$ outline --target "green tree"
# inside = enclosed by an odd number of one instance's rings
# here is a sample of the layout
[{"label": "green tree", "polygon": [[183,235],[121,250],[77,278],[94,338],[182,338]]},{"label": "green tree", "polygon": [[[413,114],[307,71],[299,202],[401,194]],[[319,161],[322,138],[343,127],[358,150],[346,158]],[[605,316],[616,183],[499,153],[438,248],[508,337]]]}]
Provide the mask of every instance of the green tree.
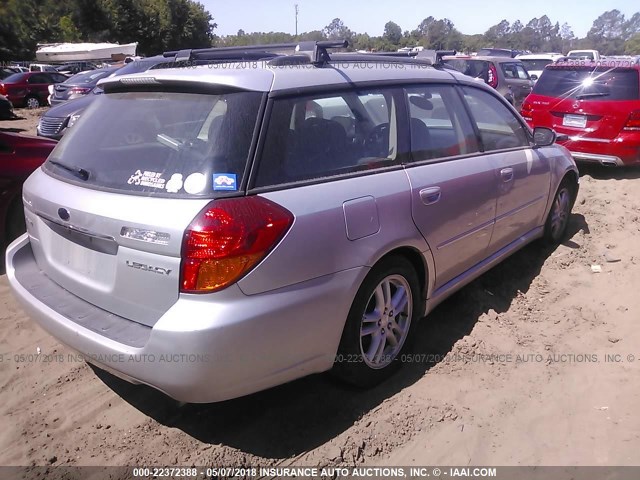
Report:
[{"label": "green tree", "polygon": [[324,28],[323,31],[326,37],[330,40],[344,40],[342,39],[350,40],[353,35],[352,31],[346,26],[340,18],[334,18],[331,23]]},{"label": "green tree", "polygon": [[392,21],[390,21],[385,24],[384,29],[383,38],[387,41],[393,46],[397,46],[400,42],[402,38],[402,31],[401,27]]}]

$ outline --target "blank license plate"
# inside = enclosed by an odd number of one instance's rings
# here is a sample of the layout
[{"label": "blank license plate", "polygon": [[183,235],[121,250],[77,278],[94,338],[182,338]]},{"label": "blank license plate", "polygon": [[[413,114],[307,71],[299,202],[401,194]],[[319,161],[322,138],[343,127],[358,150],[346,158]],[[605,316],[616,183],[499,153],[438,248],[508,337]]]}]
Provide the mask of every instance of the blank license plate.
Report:
[{"label": "blank license plate", "polygon": [[568,114],[563,117],[563,126],[566,126],[584,128],[587,122],[587,117],[583,115],[572,115]]}]

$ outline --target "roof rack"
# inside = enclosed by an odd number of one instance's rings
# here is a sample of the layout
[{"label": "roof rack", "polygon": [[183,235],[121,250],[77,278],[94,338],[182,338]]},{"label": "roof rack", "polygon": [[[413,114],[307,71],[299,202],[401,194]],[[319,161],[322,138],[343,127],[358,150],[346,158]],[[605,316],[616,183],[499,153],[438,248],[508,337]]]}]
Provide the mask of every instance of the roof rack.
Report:
[{"label": "roof rack", "polygon": [[345,40],[339,41],[305,41],[297,43],[289,43],[227,47],[215,47],[199,49],[188,49],[164,52],[163,56],[176,63],[180,62],[249,60],[272,59],[276,57],[286,55],[293,56],[297,54],[306,54],[313,65],[322,65],[331,60],[327,48],[347,48],[349,43]]}]

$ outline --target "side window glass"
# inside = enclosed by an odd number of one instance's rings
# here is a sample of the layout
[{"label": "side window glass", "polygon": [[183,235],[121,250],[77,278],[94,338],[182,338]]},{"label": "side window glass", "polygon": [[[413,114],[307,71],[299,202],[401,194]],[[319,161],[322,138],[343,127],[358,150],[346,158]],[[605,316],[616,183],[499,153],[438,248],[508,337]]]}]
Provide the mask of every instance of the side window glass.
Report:
[{"label": "side window glass", "polygon": [[515,114],[490,93],[475,88],[463,87],[464,97],[468,105],[475,123],[479,131],[484,151],[489,151],[529,146],[529,135],[522,123],[518,120]]},{"label": "side window glass", "polygon": [[29,85],[30,84],[36,84],[47,83],[47,78],[45,75],[41,74],[35,74],[31,76],[30,76],[28,80]]},{"label": "side window glass", "polygon": [[398,147],[396,119],[396,107],[391,89],[382,91],[376,90],[351,91],[330,95],[276,99],[273,104],[255,185],[259,187],[300,181],[395,165],[398,152]]},{"label": "side window glass", "polygon": [[410,116],[411,148],[413,161],[418,161],[466,154],[478,151],[477,140],[463,105],[453,87],[447,86],[430,85],[413,87],[405,89]]},{"label": "side window glass", "polygon": [[526,80],[530,79],[530,78],[527,72],[523,66],[518,64],[519,65],[516,65],[518,79]]}]

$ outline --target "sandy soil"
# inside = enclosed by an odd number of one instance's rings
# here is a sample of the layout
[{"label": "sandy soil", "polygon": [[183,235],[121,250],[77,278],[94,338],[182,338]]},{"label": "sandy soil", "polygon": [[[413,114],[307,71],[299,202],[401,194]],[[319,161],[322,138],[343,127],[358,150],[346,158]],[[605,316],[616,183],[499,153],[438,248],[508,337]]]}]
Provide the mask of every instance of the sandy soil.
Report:
[{"label": "sandy soil", "polygon": [[[358,391],[336,383],[326,375],[315,376],[245,398],[218,404],[181,406],[147,387],[133,386],[68,357],[72,354],[30,320],[12,297],[5,276],[0,277],[0,465],[314,465],[640,465],[640,381],[640,294],[640,217],[639,170],[606,170],[591,168],[583,171],[580,194],[570,224],[570,238],[555,250],[530,245],[448,300],[418,326],[414,359],[395,377],[371,391]],[[24,128],[32,134],[38,112],[20,111],[28,119],[0,123],[0,128]],[[602,273],[594,273],[591,265],[600,265]],[[33,358],[38,350],[47,357]]]}]

